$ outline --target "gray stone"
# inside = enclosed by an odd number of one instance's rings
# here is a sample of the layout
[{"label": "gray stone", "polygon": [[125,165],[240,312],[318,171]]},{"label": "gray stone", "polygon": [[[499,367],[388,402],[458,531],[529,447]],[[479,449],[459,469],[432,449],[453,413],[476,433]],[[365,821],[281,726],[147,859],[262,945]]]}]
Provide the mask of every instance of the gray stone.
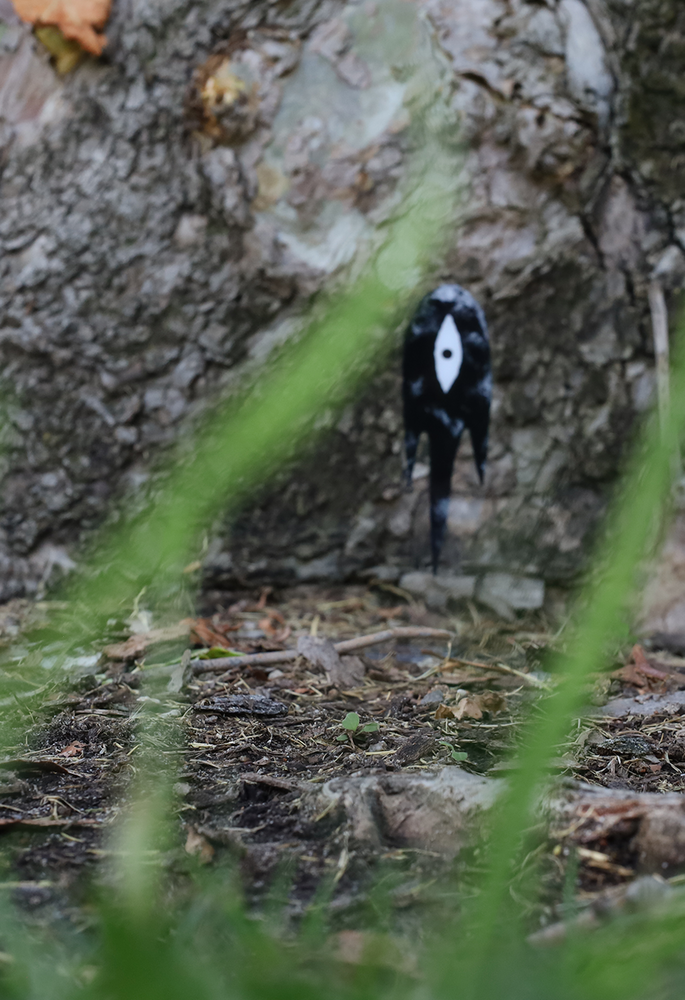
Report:
[{"label": "gray stone", "polygon": [[418,597],[436,600],[436,595],[441,595],[444,604],[449,599],[457,600],[470,598],[474,596],[476,578],[472,576],[442,575],[433,575],[432,573],[415,571],[403,575],[400,579],[399,584],[400,588]]},{"label": "gray stone", "polygon": [[295,567],[295,573],[298,580],[302,582],[306,582],[318,580],[333,580],[339,578],[339,558],[337,554],[333,554],[304,563],[298,563]]},{"label": "gray stone", "polygon": [[425,707],[434,707],[442,703],[445,698],[445,694],[442,690],[435,688],[423,696],[418,705]]},{"label": "gray stone", "polygon": [[359,575],[365,579],[376,579],[380,581],[395,584],[399,581],[401,572],[400,568],[396,566],[386,565],[378,565],[362,571]]},{"label": "gray stone", "polygon": [[490,607],[503,617],[510,620],[513,618],[513,612],[517,610],[534,610],[539,609],[544,605],[545,585],[542,579],[515,576],[508,573],[487,573],[479,580],[475,595],[480,602]]},{"label": "gray stone", "polygon": [[309,635],[299,636],[297,643],[297,651],[302,656],[313,666],[320,668],[329,674],[338,672],[342,669],[341,660],[330,639]]},{"label": "gray stone", "polygon": [[685,691],[674,691],[664,695],[652,694],[638,695],[634,697],[622,697],[613,699],[599,708],[592,710],[591,715],[619,718],[629,715],[641,717],[649,717],[660,713],[668,715],[680,714],[685,706]]}]

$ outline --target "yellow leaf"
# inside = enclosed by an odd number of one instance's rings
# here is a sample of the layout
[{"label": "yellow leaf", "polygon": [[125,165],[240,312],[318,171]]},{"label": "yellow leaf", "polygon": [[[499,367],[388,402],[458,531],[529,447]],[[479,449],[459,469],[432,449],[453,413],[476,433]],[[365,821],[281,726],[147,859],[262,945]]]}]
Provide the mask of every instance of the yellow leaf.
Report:
[{"label": "yellow leaf", "polygon": [[58,28],[51,26],[37,27],[34,32],[39,40],[55,59],[55,66],[59,74],[66,74],[75,68],[81,61],[85,55],[85,50],[78,42],[66,39]]}]

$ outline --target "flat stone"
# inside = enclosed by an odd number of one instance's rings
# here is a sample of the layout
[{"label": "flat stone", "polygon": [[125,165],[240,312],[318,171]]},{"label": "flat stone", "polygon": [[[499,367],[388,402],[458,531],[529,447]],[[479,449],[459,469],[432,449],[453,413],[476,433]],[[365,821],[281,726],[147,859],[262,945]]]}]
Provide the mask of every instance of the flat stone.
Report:
[{"label": "flat stone", "polygon": [[612,699],[603,706],[592,711],[593,715],[617,718],[629,716],[649,717],[656,714],[663,714],[672,715],[680,713],[685,706],[685,691],[681,690],[662,695],[648,694]]},{"label": "flat stone", "polygon": [[444,692],[437,688],[430,691],[420,699],[419,705],[427,707],[436,706],[442,703],[445,697]]},{"label": "flat stone", "polygon": [[382,564],[363,571],[360,575],[365,579],[375,579],[384,582],[395,584],[400,578],[401,572],[399,568],[391,565]]},{"label": "flat stone", "polygon": [[470,598],[474,596],[476,580],[475,576],[441,575],[435,576],[428,572],[417,571],[404,574],[400,579],[399,585],[403,589],[416,596],[425,597],[432,591],[442,592],[446,598],[459,599]]},{"label": "flat stone", "polygon": [[543,579],[518,576],[507,573],[487,573],[481,579],[476,589],[476,597],[482,603],[490,607],[503,617],[510,620],[515,610],[535,610],[544,606],[545,586]]},{"label": "flat stone", "polygon": [[337,553],[333,553],[327,556],[312,560],[306,563],[298,563],[295,567],[295,573],[298,580],[302,582],[308,582],[318,580],[332,580],[337,579],[339,572],[339,557]]}]

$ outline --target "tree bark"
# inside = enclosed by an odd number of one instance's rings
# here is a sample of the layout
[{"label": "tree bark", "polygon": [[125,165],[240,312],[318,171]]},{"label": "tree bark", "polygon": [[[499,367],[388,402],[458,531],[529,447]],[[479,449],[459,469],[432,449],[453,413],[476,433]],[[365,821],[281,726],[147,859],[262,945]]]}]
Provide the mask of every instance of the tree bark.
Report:
[{"label": "tree bark", "polygon": [[[144,489],[161,454],[217,395],[226,393],[299,326],[313,294],[346,278],[390,210],[407,168],[406,106],[419,69],[433,65],[466,192],[449,250],[436,263],[429,282],[458,281],[480,298],[490,323],[495,381],[491,455],[485,489],[478,486],[467,445],[462,447],[454,477],[446,567],[478,578],[501,570],[566,586],[580,570],[635,418],[649,405],[655,383],[647,288],[656,275],[669,295],[682,283],[685,209],[680,193],[685,142],[680,64],[685,18],[676,0],[548,0],[421,0],[411,6],[400,2],[170,0],[167,4],[115,0],[105,56],[60,79],[27,27],[14,23],[3,0],[0,59],[0,343],[7,407],[1,501],[0,598],[36,592],[58,567],[69,568],[83,534],[101,524],[115,503]],[[427,497],[420,478],[412,494],[400,493],[401,433],[398,353],[344,414],[321,414],[327,435],[316,451],[285,471],[211,544],[205,567],[208,587],[380,576],[389,581],[429,562]],[[222,73],[237,92],[218,105],[207,98],[208,80]],[[407,12],[420,14],[421,32],[402,24]]]}]

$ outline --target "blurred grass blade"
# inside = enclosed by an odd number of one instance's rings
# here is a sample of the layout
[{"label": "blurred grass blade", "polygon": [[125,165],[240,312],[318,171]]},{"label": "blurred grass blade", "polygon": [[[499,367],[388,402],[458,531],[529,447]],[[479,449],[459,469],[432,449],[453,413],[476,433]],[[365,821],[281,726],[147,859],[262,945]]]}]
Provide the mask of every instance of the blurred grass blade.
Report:
[{"label": "blurred grass blade", "polygon": [[533,806],[547,771],[550,756],[566,736],[570,725],[582,709],[590,677],[604,667],[607,647],[625,632],[626,619],[639,568],[658,534],[655,528],[663,524],[673,485],[673,460],[685,422],[685,324],[680,322],[677,340],[677,361],[674,367],[672,404],[668,418],[661,428],[653,416],[644,432],[630,464],[598,555],[598,569],[584,597],[579,621],[569,642],[570,652],[559,660],[560,682],[528,726],[518,758],[519,767],[508,780],[508,788],[499,810],[488,851],[488,873],[480,896],[474,908],[466,966],[469,970],[464,996],[482,999],[491,995],[492,972],[501,962],[505,925],[516,926],[516,910],[509,892],[511,872],[526,828],[530,825]]}]

